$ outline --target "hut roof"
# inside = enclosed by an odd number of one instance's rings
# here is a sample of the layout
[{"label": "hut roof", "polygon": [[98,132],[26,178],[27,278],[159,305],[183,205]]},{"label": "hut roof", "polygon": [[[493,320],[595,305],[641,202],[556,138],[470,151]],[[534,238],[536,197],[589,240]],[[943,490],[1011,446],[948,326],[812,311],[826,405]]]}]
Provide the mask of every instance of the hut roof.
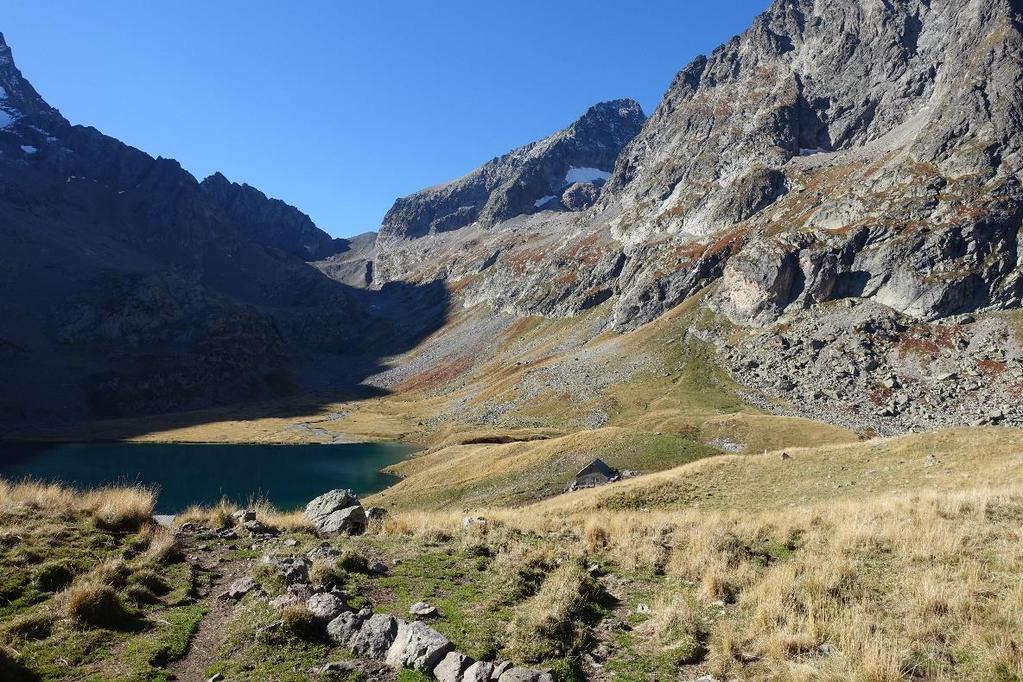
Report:
[{"label": "hut roof", "polygon": [[577,477],[588,473],[599,473],[609,478],[615,476],[618,472],[601,459],[597,458],[581,470],[576,475]]}]

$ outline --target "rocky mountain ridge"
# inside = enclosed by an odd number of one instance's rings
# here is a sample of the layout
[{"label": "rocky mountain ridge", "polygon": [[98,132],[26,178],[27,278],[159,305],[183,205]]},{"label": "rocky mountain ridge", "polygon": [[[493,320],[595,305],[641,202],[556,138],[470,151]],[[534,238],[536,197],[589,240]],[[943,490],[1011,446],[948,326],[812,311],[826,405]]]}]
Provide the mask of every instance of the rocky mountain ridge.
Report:
[{"label": "rocky mountain ridge", "polygon": [[[382,297],[331,280],[261,232],[268,221],[305,231],[291,234],[295,246],[307,239],[322,248],[325,236],[294,209],[249,192],[245,203],[223,206],[173,160],[152,157],[94,129],[70,124],[41,98],[16,67],[9,47],[0,39],[0,178],[0,292],[0,426],[64,423],[90,417],[135,415],[253,401],[303,391],[302,367],[312,361],[343,365],[348,387],[375,366],[371,347],[386,337],[395,351],[414,337],[369,311],[368,297],[384,304]],[[415,286],[398,293],[407,304]]]}]

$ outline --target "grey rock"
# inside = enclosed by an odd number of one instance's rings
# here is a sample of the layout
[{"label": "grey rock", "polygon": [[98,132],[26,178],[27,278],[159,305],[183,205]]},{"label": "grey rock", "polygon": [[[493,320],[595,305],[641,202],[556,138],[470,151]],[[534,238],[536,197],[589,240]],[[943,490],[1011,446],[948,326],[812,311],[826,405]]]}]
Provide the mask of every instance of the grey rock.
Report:
[{"label": "grey rock", "polygon": [[348,611],[341,613],[327,624],[326,630],[329,637],[338,644],[345,646],[349,646],[355,636],[362,627],[364,620],[358,614]]},{"label": "grey rock", "polygon": [[220,597],[227,598],[236,600],[239,599],[253,590],[259,587],[258,583],[252,578],[248,576],[244,576],[233,581],[225,592]]},{"label": "grey rock", "polygon": [[433,670],[434,677],[440,682],[462,682],[464,674],[467,668],[474,663],[472,659],[456,651],[451,651],[442,660]]},{"label": "grey rock", "polygon": [[437,617],[439,614],[437,607],[424,602],[416,602],[409,608],[409,614],[418,618],[430,618]]},{"label": "grey rock", "polygon": [[348,534],[359,534],[365,531],[367,520],[365,512],[353,491],[345,489],[336,489],[322,495],[309,502],[305,511],[306,515],[313,523],[318,532],[324,535],[329,535],[341,533]]},{"label": "grey rock", "polygon": [[429,673],[454,648],[449,640],[432,628],[419,621],[413,622],[398,621],[396,638],[389,649],[385,661],[394,668],[406,667]]},{"label": "grey rock", "polygon": [[462,678],[463,682],[489,682],[492,678],[495,666],[494,663],[478,661],[470,665],[464,672]]},{"label": "grey rock", "polygon": [[337,595],[333,593],[318,593],[311,596],[306,602],[306,606],[309,610],[316,618],[325,622],[333,620],[344,611],[347,609],[346,603]]},{"label": "grey rock", "polygon": [[242,523],[256,520],[256,515],[255,511],[247,509],[239,509],[238,511],[234,512],[232,516],[237,523]]},{"label": "grey rock", "polygon": [[502,673],[499,678],[499,682],[554,682],[553,676],[550,672],[518,667],[514,667]]},{"label": "grey rock", "polygon": [[386,656],[398,633],[398,622],[394,617],[386,614],[373,614],[363,621],[362,626],[356,634],[350,640],[349,645],[353,653],[360,656],[382,659]]}]

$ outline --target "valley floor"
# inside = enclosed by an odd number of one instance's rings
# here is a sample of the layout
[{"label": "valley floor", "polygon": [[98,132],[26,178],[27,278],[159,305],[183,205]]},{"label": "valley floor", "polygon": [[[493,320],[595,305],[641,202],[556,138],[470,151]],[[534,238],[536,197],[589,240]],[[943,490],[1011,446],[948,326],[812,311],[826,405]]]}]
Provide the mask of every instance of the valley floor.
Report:
[{"label": "valley floor", "polygon": [[[81,497],[56,489],[6,487],[0,499],[3,589],[0,624],[7,636],[0,665],[25,679],[192,679],[219,674],[228,680],[413,679],[418,673],[394,671],[328,640],[277,599],[293,591],[263,560],[315,555],[313,583],[342,592],[349,606],[404,617],[417,601],[440,609],[431,626],[471,657],[551,670],[558,679],[1023,680],[1023,560],[1019,532],[1023,514],[1023,431],[995,426],[949,428],[882,438],[866,429],[777,414],[793,407],[764,390],[755,402],[711,340],[735,333],[693,301],[629,335],[604,334],[599,311],[570,320],[521,319],[466,311],[375,380],[382,396],[341,403],[303,399],[274,406],[95,425],[86,437],[205,442],[336,442],[349,439],[404,440],[422,445],[420,454],[393,467],[403,480],[365,501],[389,512],[361,537],[330,540],[326,556],[304,517],[263,508],[256,515],[274,534],[253,534],[236,525],[232,508],[193,510],[177,519],[173,553],[153,550],[165,533],[144,518],[123,526],[105,521],[101,494]],[[124,622],[91,621],[67,605],[76,592],[101,585],[119,591],[107,606],[124,615]],[[565,492],[575,473],[596,456],[633,476],[596,489]],[[235,601],[216,599],[225,585],[248,575],[258,584]],[[39,574],[43,566],[59,566],[60,582]]]}]

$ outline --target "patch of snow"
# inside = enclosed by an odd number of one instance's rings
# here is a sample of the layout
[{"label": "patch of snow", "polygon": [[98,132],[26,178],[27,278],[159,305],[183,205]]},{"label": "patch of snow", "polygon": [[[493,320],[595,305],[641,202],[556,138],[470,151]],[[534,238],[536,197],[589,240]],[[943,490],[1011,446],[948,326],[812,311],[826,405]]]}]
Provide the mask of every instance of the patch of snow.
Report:
[{"label": "patch of snow", "polygon": [[39,151],[37,148],[31,145],[22,145],[21,147],[22,151],[30,155],[35,154]]},{"label": "patch of snow", "polygon": [[7,99],[7,91],[1,85],[0,88],[0,100]]},{"label": "patch of snow", "polygon": [[592,183],[598,180],[607,181],[611,176],[610,172],[603,171],[596,168],[581,167],[583,168],[570,167],[565,179],[566,184],[583,183]]},{"label": "patch of snow", "polygon": [[826,153],[827,150],[820,148],[799,148],[799,156],[810,156],[821,153]]},{"label": "patch of snow", "polygon": [[534,202],[534,207],[538,208],[556,199],[556,197],[552,195],[542,197]]},{"label": "patch of snow", "polygon": [[0,129],[4,129],[10,126],[15,121],[17,117],[12,114],[6,110],[0,109]]}]

